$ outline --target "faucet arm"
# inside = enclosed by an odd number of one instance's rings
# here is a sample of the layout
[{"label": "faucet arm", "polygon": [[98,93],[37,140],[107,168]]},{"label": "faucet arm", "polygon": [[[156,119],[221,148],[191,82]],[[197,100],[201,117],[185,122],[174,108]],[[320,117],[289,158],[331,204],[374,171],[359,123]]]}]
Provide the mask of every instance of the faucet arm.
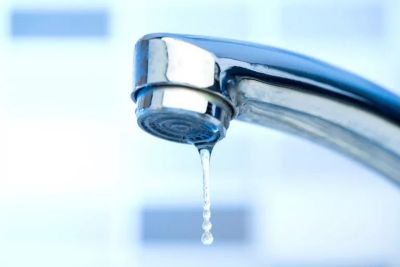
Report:
[{"label": "faucet arm", "polygon": [[[280,49],[244,42],[187,35],[165,34],[152,34],[144,36],[136,45],[135,58],[135,86],[131,97],[139,104],[136,111],[139,125],[148,132],[165,139],[186,143],[215,142],[223,138],[232,118],[282,130],[302,136],[339,151],[354,158],[400,184],[400,97],[373,83],[353,74],[319,61]],[[181,129],[196,131],[190,137]]]}]

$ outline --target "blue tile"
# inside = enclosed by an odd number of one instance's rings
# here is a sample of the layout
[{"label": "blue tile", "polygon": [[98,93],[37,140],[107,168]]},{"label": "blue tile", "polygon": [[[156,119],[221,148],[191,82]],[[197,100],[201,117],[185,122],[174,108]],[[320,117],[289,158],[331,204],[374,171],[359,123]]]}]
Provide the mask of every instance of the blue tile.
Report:
[{"label": "blue tile", "polygon": [[35,9],[31,10],[12,10],[11,19],[11,37],[31,37],[52,38],[56,37],[71,38],[80,38],[90,37],[101,38],[109,36],[109,16],[106,10],[51,10],[39,10]]},{"label": "blue tile", "polygon": [[288,5],[283,8],[281,16],[282,28],[284,35],[288,37],[315,38],[315,39],[328,37],[338,39],[342,38],[344,39],[349,38],[353,39],[360,38],[379,38],[383,36],[385,29],[385,11],[384,6],[378,1],[374,2],[364,2],[342,5],[336,3],[332,4],[324,4],[317,2],[314,4],[309,3],[302,5]]},{"label": "blue tile", "polygon": [[[201,244],[200,239],[202,232],[201,226],[202,222],[202,213],[201,206],[197,208],[143,208],[141,215],[141,238],[144,243],[188,243]],[[245,243],[249,241],[250,237],[250,213],[248,209],[241,207],[234,207],[230,208],[218,208],[212,209],[212,220],[213,227],[212,231],[215,238],[215,243]]]}]

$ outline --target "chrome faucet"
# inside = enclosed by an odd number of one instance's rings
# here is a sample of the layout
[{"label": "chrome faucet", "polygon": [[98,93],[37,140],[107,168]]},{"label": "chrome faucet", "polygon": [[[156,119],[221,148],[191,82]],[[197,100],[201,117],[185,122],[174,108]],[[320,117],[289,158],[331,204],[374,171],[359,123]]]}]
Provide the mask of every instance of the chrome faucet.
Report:
[{"label": "chrome faucet", "polygon": [[230,120],[235,119],[278,129],[304,137],[348,155],[385,176],[400,185],[400,97],[375,84],[350,73],[313,59],[283,50],[251,43],[196,36],[169,34],[152,34],[145,36],[137,42],[135,49],[135,81],[132,98],[137,104],[136,114],[139,126],[149,133],[168,140],[201,146],[216,142],[224,137],[229,125]]}]

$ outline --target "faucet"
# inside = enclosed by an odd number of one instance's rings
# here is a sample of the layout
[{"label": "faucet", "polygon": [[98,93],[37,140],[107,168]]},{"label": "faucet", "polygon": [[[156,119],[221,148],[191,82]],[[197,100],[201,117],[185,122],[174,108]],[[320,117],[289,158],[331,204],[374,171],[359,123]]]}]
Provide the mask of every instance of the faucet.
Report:
[{"label": "faucet", "polygon": [[353,74],[308,57],[272,47],[239,41],[188,35],[158,33],[144,36],[136,43],[135,50],[134,87],[131,97],[137,104],[136,113],[138,125],[148,133],[167,140],[195,145],[200,147],[215,143],[224,137],[232,119],[248,122],[280,130],[303,137],[347,155],[400,185],[400,97],[373,83]]}]

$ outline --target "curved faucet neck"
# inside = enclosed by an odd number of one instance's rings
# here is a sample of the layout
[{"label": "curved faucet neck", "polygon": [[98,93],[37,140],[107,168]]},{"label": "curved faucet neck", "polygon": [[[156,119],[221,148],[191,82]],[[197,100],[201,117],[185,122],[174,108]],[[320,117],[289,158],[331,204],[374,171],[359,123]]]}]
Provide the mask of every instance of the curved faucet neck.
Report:
[{"label": "curved faucet neck", "polygon": [[400,184],[400,97],[375,84],[350,73],[313,59],[286,51],[266,46],[236,41],[184,35],[164,34],[154,34],[143,37],[136,45],[136,82],[132,97],[134,101],[142,90],[153,90],[162,86],[182,86],[205,92],[221,99],[230,108],[237,119],[275,128],[301,136],[339,151],[354,158]]}]

